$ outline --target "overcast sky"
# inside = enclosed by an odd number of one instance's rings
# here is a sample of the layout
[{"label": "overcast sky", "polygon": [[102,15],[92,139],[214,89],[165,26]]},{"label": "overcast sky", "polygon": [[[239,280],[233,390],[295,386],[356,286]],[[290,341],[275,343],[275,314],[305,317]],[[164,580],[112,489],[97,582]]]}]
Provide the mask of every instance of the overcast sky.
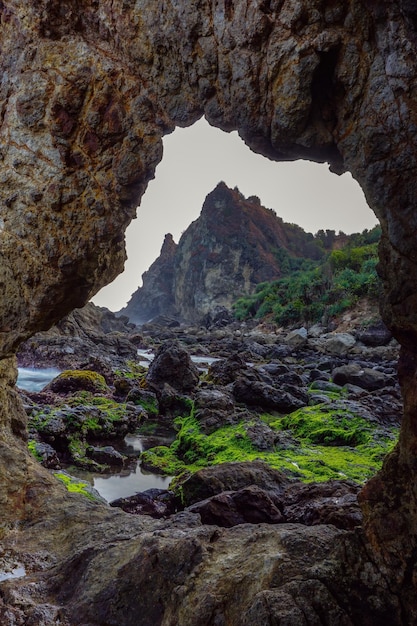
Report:
[{"label": "overcast sky", "polygon": [[371,228],[378,222],[367,204],[359,186],[348,173],[340,177],[328,172],[328,166],[302,161],[287,163],[274,162],[251,152],[235,132],[228,134],[209,126],[205,120],[201,120],[191,127],[177,130],[164,138],[164,156],[156,171],[155,179],[151,181],[138,209],[138,216],[129,227],[126,234],[128,260],[125,265],[125,271],[110,285],[101,290],[93,299],[96,304],[117,311],[124,306],[141,283],[141,276],[158,256],[165,234],[170,232],[177,243],[184,229],[199,216],[205,198],[222,179],[231,188],[237,187],[247,197],[253,195],[259,196],[262,205],[272,209],[287,222],[298,224],[307,231],[315,233],[320,229],[342,230],[346,233],[359,232],[366,228]]}]

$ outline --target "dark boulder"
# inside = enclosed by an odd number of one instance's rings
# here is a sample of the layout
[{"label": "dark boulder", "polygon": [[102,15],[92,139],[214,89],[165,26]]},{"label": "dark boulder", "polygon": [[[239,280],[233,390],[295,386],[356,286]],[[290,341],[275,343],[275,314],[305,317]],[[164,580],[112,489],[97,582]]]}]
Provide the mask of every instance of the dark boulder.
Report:
[{"label": "dark boulder", "polygon": [[46,443],[42,442],[35,442],[34,449],[35,455],[40,461],[43,466],[48,469],[55,469],[57,470],[61,468],[61,464],[56,451],[52,446]]},{"label": "dark boulder", "polygon": [[182,393],[187,393],[193,391],[199,382],[199,373],[197,368],[192,362],[188,352],[175,341],[168,341],[159,348],[154,359],[150,365],[146,379],[149,387],[158,394],[163,388],[167,384],[177,392]]},{"label": "dark boulder", "polygon": [[94,446],[90,446],[87,450],[87,456],[99,464],[103,464],[112,466],[123,467],[125,461],[125,457],[112,446],[106,446],[102,447]]},{"label": "dark boulder", "polygon": [[369,391],[373,391],[381,389],[394,383],[393,379],[387,376],[381,372],[367,367],[362,367],[356,363],[351,363],[334,369],[332,373],[333,382],[338,385],[343,386],[347,384],[351,384]]},{"label": "dark boulder", "polygon": [[92,370],[66,370],[62,372],[47,385],[44,389],[45,392],[51,391],[54,393],[66,395],[81,391],[87,391],[93,393],[102,393],[108,391],[107,383],[102,375]]},{"label": "dark boulder", "polygon": [[385,346],[390,342],[392,338],[392,334],[385,325],[381,319],[379,322],[371,325],[367,328],[362,330],[357,331],[356,336],[359,341],[365,345],[370,347]]},{"label": "dark boulder", "polygon": [[198,419],[202,432],[209,434],[223,426],[236,423],[241,418],[235,415],[234,400],[232,394],[224,390],[210,388],[198,391],[195,396],[195,417]]},{"label": "dark boulder", "polygon": [[211,379],[215,384],[225,386],[233,382],[241,375],[243,371],[247,370],[248,368],[243,358],[237,354],[232,354],[227,359],[223,359],[215,362],[209,367],[208,374]]},{"label": "dark boulder", "polygon": [[300,408],[308,404],[308,396],[307,392],[300,388],[284,386],[283,387],[273,386],[247,376],[242,376],[233,384],[233,393],[236,400],[249,406],[254,406],[281,412],[291,412]]},{"label": "dark boulder", "polygon": [[283,512],[286,522],[300,523],[305,525],[332,524],[341,529],[351,529],[362,524],[362,514],[357,501],[357,496],[361,488],[358,484],[348,481],[341,481],[334,480],[326,482],[305,484],[300,482],[292,484],[285,492],[283,499]]},{"label": "dark boulder", "polygon": [[177,508],[177,499],[171,491],[153,488],[133,495],[128,497],[116,499],[110,503],[110,506],[119,508],[128,513],[138,515],[147,515],[156,519],[165,518],[176,512]]},{"label": "dark boulder", "polygon": [[284,521],[283,515],[269,494],[264,490],[255,485],[251,485],[238,491],[232,492],[225,492],[194,504],[186,509],[190,512],[199,514],[203,524],[211,524],[223,527],[230,527],[245,523],[250,523],[255,524],[264,523],[275,524]]},{"label": "dark boulder", "polygon": [[289,478],[282,473],[273,469],[261,461],[247,462],[226,463],[199,470],[184,481],[181,486],[183,501],[186,506],[219,494],[225,491],[236,491],[251,485],[255,485],[267,491],[282,492],[290,483]]}]

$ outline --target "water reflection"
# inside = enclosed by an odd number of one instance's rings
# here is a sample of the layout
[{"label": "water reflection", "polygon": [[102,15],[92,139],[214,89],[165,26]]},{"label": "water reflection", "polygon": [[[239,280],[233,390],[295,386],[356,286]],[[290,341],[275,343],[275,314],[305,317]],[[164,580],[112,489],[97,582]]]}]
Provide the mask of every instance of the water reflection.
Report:
[{"label": "water reflection", "polygon": [[[138,432],[127,435],[121,444],[117,446],[118,451],[131,458],[129,465],[121,470],[105,473],[97,473],[81,470],[77,468],[68,468],[69,473],[92,485],[103,498],[108,502],[153,488],[168,489],[172,477],[149,472],[141,468],[139,458],[141,452],[152,447],[163,445],[169,446],[175,438],[175,432],[163,425],[157,425],[154,433],[145,435]],[[111,444],[116,447],[115,442]]]}]

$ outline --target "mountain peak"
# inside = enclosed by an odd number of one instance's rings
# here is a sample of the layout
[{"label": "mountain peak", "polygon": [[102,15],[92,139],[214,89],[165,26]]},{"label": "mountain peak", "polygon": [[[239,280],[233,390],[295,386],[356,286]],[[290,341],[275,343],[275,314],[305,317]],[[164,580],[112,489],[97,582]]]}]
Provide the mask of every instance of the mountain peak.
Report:
[{"label": "mountain peak", "polygon": [[138,324],[154,315],[178,313],[181,318],[188,322],[199,322],[209,313],[221,307],[229,309],[238,297],[252,293],[260,282],[278,279],[281,275],[281,255],[277,253],[281,249],[291,256],[310,256],[304,253],[307,243],[313,236],[306,233],[301,228],[286,224],[273,211],[262,206],[258,196],[244,197],[238,188],[232,189],[222,181],[206,197],[199,218],[192,223],[182,235],[178,244],[173,241],[172,235],[166,234],[160,256],[143,276],[143,287],[139,288],[123,312]]}]

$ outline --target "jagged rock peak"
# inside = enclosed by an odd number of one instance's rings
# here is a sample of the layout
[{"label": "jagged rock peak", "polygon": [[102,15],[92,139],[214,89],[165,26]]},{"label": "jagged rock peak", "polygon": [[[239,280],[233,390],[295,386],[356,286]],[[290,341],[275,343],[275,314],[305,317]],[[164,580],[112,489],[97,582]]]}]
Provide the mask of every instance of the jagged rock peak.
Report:
[{"label": "jagged rock peak", "polygon": [[142,324],[159,315],[163,314],[176,315],[177,311],[175,305],[173,293],[174,269],[174,263],[176,252],[178,247],[173,238],[172,234],[168,233],[165,236],[159,257],[155,260],[148,270],[142,274],[142,286],[135,291],[127,305],[119,312],[128,316],[133,323]]},{"label": "jagged rock peak", "polygon": [[237,188],[232,189],[221,181],[212,192],[207,195],[199,217],[185,230],[177,246],[170,235],[166,236],[160,256],[143,276],[143,286],[137,290],[123,312],[134,322],[140,324],[159,314],[177,315],[187,322],[198,322],[220,308],[230,309],[235,299],[240,296],[252,293],[258,283],[281,276],[281,261],[277,249],[293,256],[311,256],[318,258],[322,253],[314,241],[313,236],[294,225],[286,224],[273,210],[263,207],[259,198],[253,196],[246,198]]}]

